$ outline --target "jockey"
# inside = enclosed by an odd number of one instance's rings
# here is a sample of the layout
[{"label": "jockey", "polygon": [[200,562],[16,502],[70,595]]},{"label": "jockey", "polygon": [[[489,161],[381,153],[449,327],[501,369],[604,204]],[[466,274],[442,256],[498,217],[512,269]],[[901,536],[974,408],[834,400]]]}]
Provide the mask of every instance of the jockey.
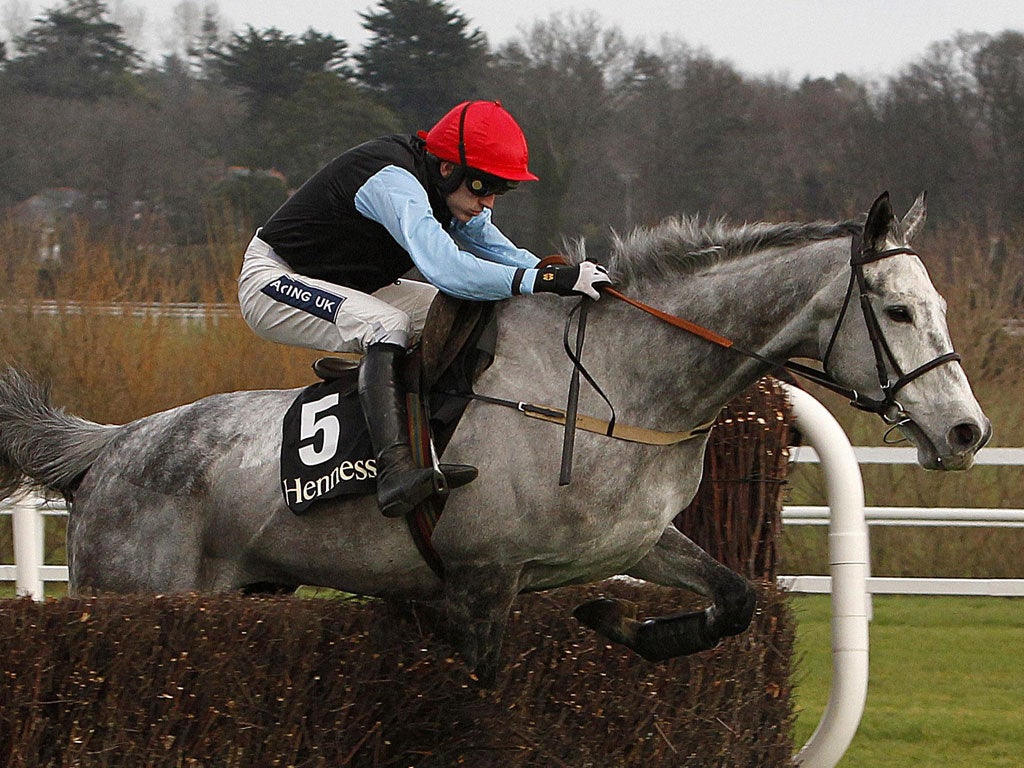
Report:
[{"label": "jockey", "polygon": [[[604,268],[590,261],[574,266],[542,266],[534,254],[513,244],[490,220],[496,197],[537,176],[528,171],[528,147],[520,127],[498,101],[467,101],[451,109],[429,132],[381,137],[362,144],[340,155],[306,181],[260,228],[248,246],[239,278],[239,297],[243,317],[258,335],[277,342],[327,351],[364,353],[359,372],[359,392],[377,462],[378,504],[386,517],[403,517],[432,492],[433,469],[415,466],[408,445],[404,394],[397,365],[423,328],[430,303],[438,291],[468,300],[496,300],[543,292],[599,298],[599,287],[610,282]],[[440,465],[452,487],[473,479],[475,468]],[[403,278],[414,266],[427,282]]]}]

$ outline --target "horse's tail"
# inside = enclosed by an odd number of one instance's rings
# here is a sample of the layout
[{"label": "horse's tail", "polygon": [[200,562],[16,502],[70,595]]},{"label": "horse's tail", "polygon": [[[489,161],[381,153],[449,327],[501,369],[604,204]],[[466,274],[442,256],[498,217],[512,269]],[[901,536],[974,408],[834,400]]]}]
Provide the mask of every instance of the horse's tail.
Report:
[{"label": "horse's tail", "polygon": [[8,497],[20,487],[28,486],[55,491],[67,497],[71,496],[86,472],[121,427],[98,424],[69,414],[51,405],[48,388],[12,367],[0,373],[0,499]]}]

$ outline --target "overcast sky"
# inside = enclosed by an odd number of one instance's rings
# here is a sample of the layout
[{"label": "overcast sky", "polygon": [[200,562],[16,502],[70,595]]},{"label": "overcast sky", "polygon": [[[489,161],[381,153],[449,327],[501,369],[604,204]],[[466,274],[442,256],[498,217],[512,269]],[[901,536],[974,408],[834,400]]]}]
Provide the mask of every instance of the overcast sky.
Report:
[{"label": "overcast sky", "polygon": [[[894,74],[905,64],[922,56],[930,43],[951,38],[957,31],[997,33],[1009,29],[1024,32],[1024,2],[1020,0],[766,0],[453,0],[447,4],[487,34],[493,47],[515,36],[534,22],[550,18],[552,14],[588,11],[597,13],[604,26],[618,26],[629,38],[643,38],[653,43],[667,33],[732,64],[742,72],[802,79],[805,75],[830,77],[839,72],[866,78]],[[247,25],[260,29],[275,27],[296,35],[309,28],[345,39],[352,49],[359,49],[367,37],[359,13],[379,6],[373,0],[216,0],[215,4],[228,29],[241,30]],[[161,38],[171,26],[172,10],[181,0],[108,0],[108,7],[117,8],[119,17],[130,18],[124,11],[142,10],[146,45],[152,55],[160,52]],[[41,10],[62,5],[64,0],[0,0],[0,22],[14,9],[24,16],[37,16]],[[211,0],[192,0],[201,7]]]}]

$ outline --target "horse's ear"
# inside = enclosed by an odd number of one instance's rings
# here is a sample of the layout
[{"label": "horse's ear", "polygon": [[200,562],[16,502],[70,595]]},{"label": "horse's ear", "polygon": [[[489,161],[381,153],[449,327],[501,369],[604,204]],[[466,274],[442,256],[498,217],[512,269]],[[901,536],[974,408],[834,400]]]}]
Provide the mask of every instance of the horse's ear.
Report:
[{"label": "horse's ear", "polygon": [[911,208],[903,218],[901,223],[904,231],[905,242],[909,244],[912,240],[921,230],[926,220],[926,191],[922,191],[917,198]]},{"label": "horse's ear", "polygon": [[876,199],[871,208],[864,226],[862,241],[862,246],[865,251],[879,250],[884,249],[886,240],[893,226],[896,222],[887,190]]}]

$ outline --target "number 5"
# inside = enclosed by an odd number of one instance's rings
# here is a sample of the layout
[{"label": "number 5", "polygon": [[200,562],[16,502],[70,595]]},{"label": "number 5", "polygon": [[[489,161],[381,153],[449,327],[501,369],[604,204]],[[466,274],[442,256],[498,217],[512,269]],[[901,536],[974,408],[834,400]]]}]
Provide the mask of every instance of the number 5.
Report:
[{"label": "number 5", "polygon": [[301,460],[307,467],[322,463],[334,457],[337,451],[340,434],[340,423],[335,415],[329,414],[319,417],[321,413],[337,405],[339,401],[339,395],[335,393],[313,402],[303,404],[300,419],[300,437],[302,441],[314,441],[318,434],[322,432],[321,447],[317,450],[314,443],[300,446],[298,453]]}]

